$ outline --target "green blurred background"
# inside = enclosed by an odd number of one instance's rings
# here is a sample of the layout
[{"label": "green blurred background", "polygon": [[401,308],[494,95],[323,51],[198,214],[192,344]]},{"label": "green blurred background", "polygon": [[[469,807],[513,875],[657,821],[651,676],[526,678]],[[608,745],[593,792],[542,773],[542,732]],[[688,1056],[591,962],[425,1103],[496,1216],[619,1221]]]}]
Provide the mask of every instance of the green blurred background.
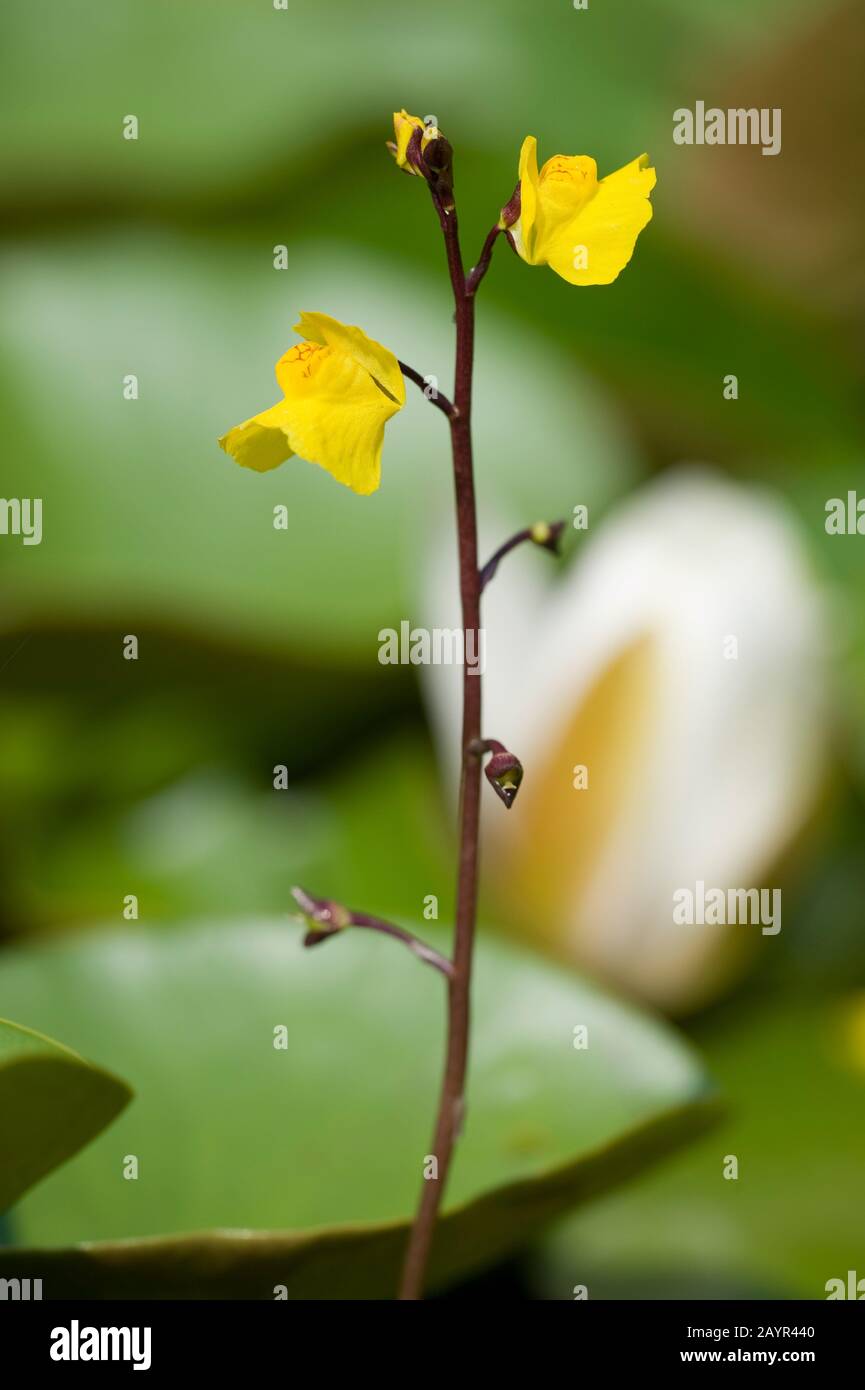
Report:
[{"label": "green blurred background", "polygon": [[[802,849],[803,879],[782,937],[737,990],[685,1024],[729,1104],[723,1127],[620,1193],[607,1196],[496,1276],[515,1296],[560,1297],[587,1281],[594,1296],[821,1296],[825,1279],[865,1266],[865,1044],[857,1030],[865,977],[862,900],[865,887],[865,540],[825,536],[824,500],[862,484],[863,193],[859,175],[864,27],[859,6],[794,0],[594,0],[580,13],[566,0],[447,0],[413,12],[374,1],[274,8],[268,0],[114,0],[113,4],[15,2],[3,7],[2,319],[3,495],[44,498],[43,545],[0,539],[0,924],[5,945],[106,923],[121,932],[124,895],[138,894],[142,924],[157,933],[186,918],[286,913],[295,881],[386,916],[416,920],[430,891],[450,920],[452,821],[413,671],[379,666],[376,633],[416,611],[418,550],[430,511],[450,506],[449,464],[442,424],[417,396],[388,428],[382,491],[362,502],[298,460],[262,478],[235,468],[214,443],[226,428],[273,401],[272,365],[289,344],[298,309],[320,309],[365,329],[449,389],[451,312],[438,230],[420,183],[397,175],[385,150],[393,108],[434,115],[454,145],[461,226],[469,261],[512,190],[521,138],[536,133],[543,154],[590,151],[606,173],[648,149],[659,174],[654,217],[630,270],[609,290],[581,294],[499,249],[479,303],[477,436],[479,498],[518,523],[586,501],[598,522],[646,478],[686,458],[767,484],[794,509],[839,622],[831,637],[834,716],[826,796]],[[783,153],[674,146],[671,112],[695,103],[783,107]],[[738,1184],[719,1181],[721,1156],[734,1152],[743,1164]],[[736,405],[724,401],[719,382],[733,370],[742,384]],[[122,660],[122,637],[139,636],[140,660]],[[272,791],[274,765],[288,767],[290,790]],[[126,114],[139,117],[138,141],[121,138]],[[139,399],[122,398],[127,373],[139,377]],[[277,503],[288,506],[288,530],[270,524]],[[273,247],[288,246],[288,269],[274,270]]]}]

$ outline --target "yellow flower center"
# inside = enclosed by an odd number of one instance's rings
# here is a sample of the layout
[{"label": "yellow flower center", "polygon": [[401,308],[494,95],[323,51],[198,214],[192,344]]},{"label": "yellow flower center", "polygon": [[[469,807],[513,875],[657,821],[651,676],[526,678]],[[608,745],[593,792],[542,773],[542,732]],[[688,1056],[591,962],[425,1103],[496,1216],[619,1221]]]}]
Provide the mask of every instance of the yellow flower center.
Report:
[{"label": "yellow flower center", "polygon": [[278,365],[278,370],[285,369],[286,376],[290,375],[295,382],[305,378],[311,379],[319,370],[325,357],[331,354],[332,350],[324,345],[309,341],[304,341],[297,344],[284,354]]},{"label": "yellow flower center", "polygon": [[546,162],[539,175],[539,189],[544,205],[548,208],[573,214],[586,204],[595,194],[598,186],[596,161],[588,156],[569,156],[557,155]]}]

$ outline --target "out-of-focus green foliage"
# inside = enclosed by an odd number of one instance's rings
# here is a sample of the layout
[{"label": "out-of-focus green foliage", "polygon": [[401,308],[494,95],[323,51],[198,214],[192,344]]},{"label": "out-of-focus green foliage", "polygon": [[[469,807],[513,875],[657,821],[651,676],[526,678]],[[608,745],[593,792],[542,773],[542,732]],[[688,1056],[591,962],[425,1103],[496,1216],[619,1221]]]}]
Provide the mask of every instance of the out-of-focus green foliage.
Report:
[{"label": "out-of-focus green foliage", "polygon": [[[851,1054],[845,1039],[845,1014],[852,1000],[779,1003],[761,994],[697,1031],[697,1038],[718,1081],[732,1101],[721,1128],[625,1194],[612,1196],[556,1234],[546,1251],[551,1265],[539,1268],[540,1294],[565,1298],[574,1282],[589,1282],[591,1297],[729,1297],[824,1298],[826,1281],[861,1266],[865,1221],[860,1194],[865,1151],[865,1134],[857,1119],[865,1100],[865,1053]],[[738,1179],[724,1178],[728,1155],[738,1160]]]},{"label": "out-of-focus green foliage", "polygon": [[[505,512],[535,513],[576,500],[604,503],[633,475],[633,458],[577,373],[578,364],[615,385],[654,444],[740,459],[777,477],[781,462],[859,448],[858,368],[825,321],[789,293],[763,287],[744,265],[690,239],[678,204],[687,193],[691,151],[672,146],[670,127],[685,57],[735,63],[741,33],[754,43],[748,7],[726,11],[722,35],[712,4],[684,16],[676,4],[576,13],[564,3],[539,14],[515,0],[493,7],[444,5],[423,45],[393,31],[388,7],[330,3],[313,16],[224,3],[201,12],[131,0],[110,13],[15,7],[9,16],[13,79],[2,98],[13,106],[20,139],[7,143],[3,188],[14,236],[6,241],[5,417],[16,448],[7,452],[8,492],[42,489],[47,533],[39,556],[5,546],[6,624],[52,618],[141,622],[153,617],[231,639],[303,642],[307,652],[362,658],[375,631],[407,608],[416,508],[449,501],[443,423],[417,398],[389,430],[383,491],[363,505],[304,464],[251,480],[213,448],[216,433],[273,398],[272,364],[287,345],[297,309],[318,306],[363,324],[426,372],[449,376],[449,313],[437,230],[421,188],[394,173],[382,144],[390,123],[380,95],[391,87],[419,109],[432,102],[455,143],[468,256],[511,191],[520,136],[531,128],[547,150],[590,148],[608,169],[648,145],[660,172],[655,219],[641,246],[640,269],[605,292],[563,292],[549,273],[528,270],[501,247],[482,301],[477,425],[480,484]],[[775,41],[796,33],[800,10],[770,5]],[[735,367],[743,386],[735,406],[721,397],[722,375]],[[122,139],[121,118],[131,111],[142,121],[138,141]],[[140,377],[140,400],[124,401],[121,381],[131,371]],[[280,502],[289,508],[288,532],[273,531],[270,512]],[[38,46],[38,85],[16,91]],[[287,244],[289,270],[273,270],[272,247]],[[824,487],[804,500],[817,528]],[[226,80],[243,85],[244,101],[223,100]],[[330,82],[321,82],[322,51],[333,66]],[[122,28],[125,63],[114,52]]]},{"label": "out-of-focus green foliage", "polygon": [[[357,322],[445,385],[452,354],[449,318],[418,276],[347,245],[293,244],[290,272],[275,272],[267,237],[240,248],[193,238],[141,237],[67,240],[61,251],[46,244],[11,256],[12,289],[7,314],[5,412],[19,443],[3,483],[10,495],[44,497],[44,538],[37,557],[25,546],[6,547],[0,557],[7,598],[6,621],[87,620],[134,626],[159,619],[211,639],[282,646],[343,663],[374,661],[379,629],[410,615],[418,556],[414,527],[424,510],[449,521],[451,498],[446,424],[413,387],[406,409],[387,429],[382,490],[363,501],[299,459],[263,477],[241,469],[216,447],[216,438],[234,422],[278,399],[273,364],[295,339],[291,331],[301,308],[322,305],[348,322]],[[549,514],[574,497],[601,505],[634,471],[602,398],[546,351],[535,331],[522,330],[520,344],[511,344],[510,324],[493,310],[478,373],[479,478],[505,517]],[[45,360],[56,354],[64,365],[53,379],[51,408],[44,405]],[[123,380],[130,371],[138,377],[140,399],[124,400]],[[287,508],[286,529],[274,528],[274,507]],[[541,451],[545,467],[526,469],[526,455]],[[383,160],[381,176],[395,177]]]},{"label": "out-of-focus green foliage", "polygon": [[[231,917],[242,911],[276,913],[291,904],[290,887],[301,879],[360,907],[372,901],[387,916],[419,915],[427,893],[435,893],[445,911],[454,885],[450,851],[451,808],[445,807],[432,754],[418,724],[398,735],[359,745],[324,776],[274,790],[272,768],[282,764],[296,777],[294,740],[281,734],[279,706],[258,730],[271,749],[249,759],[257,780],[236,748],[232,766],[214,751],[219,720],[197,722],[182,704],[122,707],[103,719],[96,738],[91,722],[81,716],[61,718],[57,702],[34,705],[17,701],[1,706],[0,779],[4,849],[10,868],[5,903],[10,918],[49,928],[120,916],[129,893],[138,898],[138,919],[150,926],[185,914]],[[136,758],[136,750],[151,752],[149,764]]]},{"label": "out-of-focus green foliage", "polygon": [[[737,58],[743,39],[752,49],[783,41],[809,10],[804,0],[736,0],[720,9],[714,0],[653,0],[637,8],[598,6],[577,15],[570,3],[533,6],[510,0],[466,6],[459,0],[442,0],[422,34],[397,23],[387,0],[330,0],[314,9],[245,4],[244,0],[195,0],[181,8],[169,0],[117,0],[109,12],[94,1],[58,10],[49,0],[28,0],[4,11],[4,39],[11,56],[1,110],[18,137],[3,150],[3,187],[34,204],[111,198],[111,208],[144,202],[198,209],[210,198],[261,201],[279,187],[275,170],[314,182],[322,150],[337,151],[359,135],[376,134],[382,109],[435,110],[449,135],[459,119],[473,148],[517,148],[529,110],[541,137],[557,139],[579,116],[581,143],[612,158],[618,141],[641,142],[660,122],[659,99],[680,83],[682,66],[700,56],[707,62]],[[126,113],[138,114],[142,133],[132,164],[118,136]]]},{"label": "out-of-focus green foliage", "polygon": [[[294,1293],[302,1293],[304,1268],[330,1249],[331,1294],[388,1293],[395,1282],[399,1251],[392,1223],[404,1227],[415,1205],[440,1065],[442,982],[393,943],[353,932],[305,954],[298,929],[287,924],[252,920],[231,925],[85,935],[58,945],[17,952],[0,961],[0,1008],[10,1001],[90,1050],[107,1051],[137,1087],[138,1103],[112,1131],[18,1208],[12,1220],[16,1242],[39,1245],[188,1233],[222,1228],[306,1234],[301,1245],[252,1246],[239,1279],[245,1290],[267,1298],[274,1254],[283,1253]],[[550,1217],[639,1167],[704,1124],[710,1112],[703,1071],[691,1051],[660,1025],[526,955],[485,940],[479,951],[472,1069],[466,1133],[446,1199],[450,1218],[439,1270],[450,1278],[511,1249]],[[183,1250],[166,1254],[165,1279],[183,1283]],[[209,1266],[212,1293],[221,1289],[219,1245]],[[119,1265],[127,1281],[140,1257],[133,1245]],[[125,1155],[138,1159],[138,1180],[123,1180]],[[589,1047],[575,1047],[575,1025],[588,1029]],[[359,1243],[351,1226],[366,1222],[368,1239]]]},{"label": "out-of-focus green foliage", "polygon": [[27,1190],[68,1159],[104,1129],[127,1104],[132,1094],[126,1084],[49,1038],[0,1017],[0,1213],[6,1212]]},{"label": "out-of-focus green foliage", "polygon": [[[371,1114],[408,1115],[418,1153],[426,1140],[442,1026],[435,985],[411,962],[368,948],[387,984],[357,1003],[352,984],[357,945],[343,940],[267,979],[252,928],[247,991],[237,945],[199,978],[178,918],[280,913],[292,882],[406,920],[435,892],[448,919],[453,826],[422,730],[414,674],[377,665],[378,629],[415,616],[419,554],[452,509],[446,424],[415,392],[387,432],[382,492],[362,502],[300,460],[264,477],[241,472],[215,446],[218,433],[277,398],[272,369],[304,307],[358,322],[449,391],[452,325],[439,233],[420,182],[397,175],[384,148],[393,107],[435,113],[454,144],[461,224],[469,260],[512,189],[521,137],[536,133],[543,154],[590,152],[606,173],[647,149],[658,171],[654,218],[633,265],[612,288],[579,293],[498,248],[479,301],[476,439],[481,514],[515,526],[587,502],[594,526],[636,480],[682,459],[705,459],[772,485],[793,502],[833,603],[839,780],[832,813],[818,818],[820,861],[771,954],[777,1009],[731,1006],[694,1029],[732,1103],[730,1126],[672,1168],[582,1217],[537,1286],[565,1297],[591,1258],[600,1290],[663,1267],[687,1294],[696,1279],[811,1294],[854,1261],[861,1229],[845,1215],[863,1138],[858,1079],[842,1074],[823,1032],[838,993],[863,972],[860,919],[865,753],[865,540],[824,534],[824,501],[856,484],[863,454],[861,312],[843,249],[861,247],[861,198],[837,169],[858,155],[842,56],[854,6],[787,0],[648,0],[638,5],[443,0],[425,21],[409,23],[381,0],[274,9],[268,0],[117,0],[112,6],[12,0],[0,20],[6,67],[2,86],[0,406],[5,422],[1,493],[44,498],[43,544],[0,539],[0,931],[24,935],[108,918],[123,930],[122,901],[135,893],[148,943],[105,936],[0,966],[0,980],[27,981],[36,1021],[144,1083],[142,1100],[99,1142],[24,1202],[25,1239],[180,1230],[182,1204],[203,1181],[204,1219],[291,1223],[281,1126],[295,1120],[320,1161],[329,1132],[341,1137],[315,1220],[341,1220],[369,1184],[376,1250],[342,1233],[331,1265],[320,1242],[276,1242],[251,1261],[224,1246],[120,1256],[60,1257],[74,1288],[214,1289],[216,1264],[226,1260],[225,1291],[284,1283],[321,1294],[362,1267],[389,1289],[414,1188],[391,1179]],[[459,1163],[441,1278],[465,1271],[466,1246],[493,1256],[530,1234],[536,1208],[474,1200],[538,1156],[482,1151],[526,1105],[525,1073],[486,1099],[482,1055],[469,1142]],[[570,1054],[544,1036],[533,1056],[560,1163],[582,1154],[564,1205],[644,1161],[621,1132],[648,1117],[587,1110]],[[674,147],[672,111],[695,102],[771,105],[785,93],[783,155]],[[93,985],[126,951],[140,963],[176,959],[188,972],[166,1003],[159,974],[123,980],[147,1018],[131,1033],[119,1002]],[[491,953],[478,975],[481,990],[505,976],[502,998],[481,1006],[494,1038],[531,1030],[520,981]],[[120,1179],[121,1154],[147,1146],[150,1116],[198,1168],[175,1193],[175,1152],[135,1184]],[[542,976],[569,1030],[591,998],[578,983],[524,966],[529,985]],[[270,1056],[268,1037],[290,1002],[303,1050]],[[97,973],[57,1000],[60,963],[85,959]],[[654,1103],[629,1035],[617,1074]],[[260,1095],[240,1063],[260,1044],[274,1073]],[[359,1012],[379,1072],[357,1070]],[[197,1037],[178,1032],[185,992],[196,1000]],[[719,1177],[725,1151],[740,1152],[740,1182]],[[243,1176],[255,1134],[263,1185]],[[139,661],[121,660],[123,634],[140,635]],[[124,115],[140,118],[139,140],[121,138]],[[739,400],[723,400],[726,373],[739,375]],[[139,400],[123,400],[123,377],[139,376]],[[273,791],[274,766],[287,766],[291,789]],[[273,505],[287,505],[288,530],[272,528]],[[273,246],[285,244],[289,269],[273,269]],[[576,1103],[559,1116],[564,1073]],[[88,1226],[71,1229],[59,1193]],[[291,1109],[286,1070],[304,1098]],[[140,1229],[124,1213],[147,1203]]]}]

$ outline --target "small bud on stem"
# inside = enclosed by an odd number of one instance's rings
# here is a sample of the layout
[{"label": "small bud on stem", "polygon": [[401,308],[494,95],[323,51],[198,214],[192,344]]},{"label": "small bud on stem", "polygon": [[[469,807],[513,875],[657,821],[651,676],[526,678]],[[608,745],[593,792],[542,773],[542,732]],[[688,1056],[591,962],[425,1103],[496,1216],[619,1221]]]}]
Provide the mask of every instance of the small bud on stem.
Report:
[{"label": "small bud on stem", "polygon": [[311,934],[319,939],[337,932],[351,925],[351,915],[341,904],[328,900],[314,898],[298,886],[292,888],[291,892],[302,912],[311,925]]},{"label": "small bud on stem", "polygon": [[496,739],[481,739],[472,741],[468,750],[471,755],[481,757],[487,753],[493,754],[485,769],[485,776],[493,789],[508,809],[512,806],[524,774],[521,762]]},{"label": "small bud on stem", "polygon": [[565,521],[557,521],[552,523],[538,522],[516,533],[505,542],[493,555],[480,572],[480,583],[482,591],[496,573],[499,564],[503,557],[522,543],[529,541],[557,555],[560,553],[560,540],[565,527]]},{"label": "small bud on stem", "polygon": [[453,966],[451,961],[424,943],[405,929],[366,914],[352,912],[334,901],[314,898],[299,887],[293,887],[291,891],[307,922],[309,928],[304,938],[304,946],[313,947],[349,927],[370,929],[398,940],[408,947],[419,959],[433,966],[450,979],[453,973]]},{"label": "small bud on stem", "polygon": [[[452,163],[453,159],[452,145],[443,137],[439,136],[427,142],[421,154],[421,167],[432,192],[446,213],[451,213],[454,208]],[[422,135],[418,130],[418,146]]]},{"label": "small bud on stem", "polygon": [[519,220],[521,213],[521,182],[518,181],[510,200],[501,210],[498,226],[501,231],[508,231]]}]

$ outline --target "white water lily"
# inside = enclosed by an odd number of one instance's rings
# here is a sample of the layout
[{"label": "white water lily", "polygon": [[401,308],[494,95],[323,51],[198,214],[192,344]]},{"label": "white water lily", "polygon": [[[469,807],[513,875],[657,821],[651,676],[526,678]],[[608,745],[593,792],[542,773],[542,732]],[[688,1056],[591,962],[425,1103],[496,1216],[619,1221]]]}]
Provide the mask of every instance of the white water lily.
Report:
[{"label": "white water lily", "polygon": [[[762,934],[759,924],[683,925],[673,922],[674,893],[683,888],[776,888],[778,863],[813,808],[824,767],[825,662],[821,603],[791,516],[778,497],[691,467],[650,482],[589,533],[569,573],[551,580],[545,555],[521,552],[506,558],[484,597],[487,662],[483,734],[500,739],[523,763],[526,775],[513,811],[486,805],[484,859],[505,917],[528,938],[648,1002],[673,1012],[691,1009],[715,995]],[[433,718],[450,743],[458,707],[456,671],[439,668],[428,671]],[[440,588],[433,603],[443,622]],[[575,787],[585,766],[587,787]]]}]

